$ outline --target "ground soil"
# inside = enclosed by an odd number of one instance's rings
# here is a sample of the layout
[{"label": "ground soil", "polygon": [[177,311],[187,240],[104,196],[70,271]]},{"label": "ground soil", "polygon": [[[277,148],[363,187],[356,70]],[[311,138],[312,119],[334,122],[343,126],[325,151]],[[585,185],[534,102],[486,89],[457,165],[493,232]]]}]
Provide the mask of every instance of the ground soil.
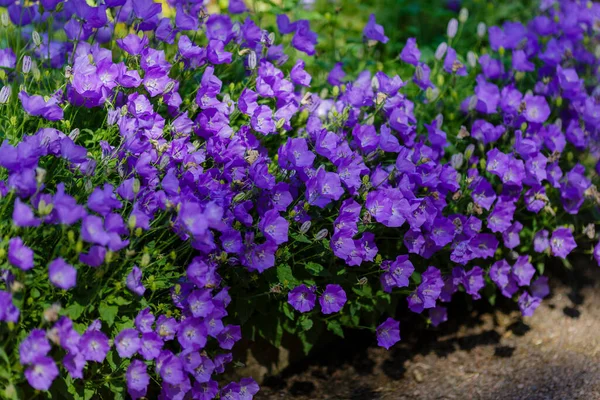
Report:
[{"label": "ground soil", "polygon": [[288,399],[296,400],[333,399],[375,400],[420,399],[600,399],[600,268],[583,261],[575,266],[575,271],[556,270],[551,273],[552,292],[532,317],[522,318],[513,303],[505,301],[493,308],[481,301],[473,304],[466,299],[458,299],[450,310],[450,321],[436,329],[424,329],[423,321],[410,316],[402,321],[402,341],[389,351],[377,347],[370,333],[350,332],[346,340],[332,343],[318,351],[316,355],[292,365],[276,376],[267,377],[257,398],[261,400]]}]

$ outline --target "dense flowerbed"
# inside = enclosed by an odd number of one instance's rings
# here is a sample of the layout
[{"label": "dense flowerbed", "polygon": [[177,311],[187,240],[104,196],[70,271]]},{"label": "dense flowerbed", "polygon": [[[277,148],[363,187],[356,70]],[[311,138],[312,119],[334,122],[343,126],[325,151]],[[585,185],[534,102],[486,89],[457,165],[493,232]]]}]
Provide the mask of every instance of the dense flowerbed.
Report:
[{"label": "dense flowerbed", "polygon": [[251,378],[230,383],[221,376],[234,361],[230,351],[241,338],[264,338],[279,346],[284,333],[299,337],[307,353],[326,329],[343,338],[345,327],[371,329],[380,346],[389,348],[401,339],[396,310],[407,307],[436,326],[448,319],[445,305],[458,290],[493,303],[497,294],[516,300],[524,316],[531,315],[549,291],[543,264],[551,257],[566,259],[574,250],[600,258],[594,226],[598,221],[600,94],[598,87],[600,47],[600,3],[543,0],[529,21],[506,21],[498,26],[471,23],[466,8],[449,21],[444,41],[434,51],[422,51],[414,37],[403,43],[400,55],[386,53],[388,36],[373,14],[362,22],[363,32],[343,49],[312,31],[311,22],[282,13],[232,0],[223,13],[193,1],[109,0],[94,2],[45,0],[25,4],[2,0],[0,19],[0,138],[0,344],[0,387],[4,398],[81,398],[250,399],[260,388]]}]

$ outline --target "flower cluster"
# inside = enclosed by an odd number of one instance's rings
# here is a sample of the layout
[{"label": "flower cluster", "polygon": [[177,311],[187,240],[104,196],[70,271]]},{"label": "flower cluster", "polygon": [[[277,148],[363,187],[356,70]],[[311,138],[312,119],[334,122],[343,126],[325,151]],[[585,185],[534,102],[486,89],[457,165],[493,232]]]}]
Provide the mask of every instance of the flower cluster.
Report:
[{"label": "flower cluster", "polygon": [[[263,336],[278,345],[284,332],[299,336],[309,350],[323,328],[343,337],[343,328],[371,326],[381,347],[389,348],[400,340],[400,323],[389,314],[400,297],[414,314],[428,310],[428,320],[434,327],[448,319],[445,305],[459,290],[476,300],[495,292],[516,300],[524,315],[530,316],[550,290],[542,266],[548,254],[562,259],[596,239],[594,225],[581,227],[573,217],[597,214],[600,195],[593,181],[600,170],[600,99],[597,91],[600,5],[569,0],[545,1],[532,21],[478,28],[479,47],[463,55],[458,42],[467,19],[465,10],[447,26],[447,39],[428,60],[414,38],[409,39],[392,67],[346,73],[342,62],[325,73],[327,84],[318,81],[307,60],[289,56],[297,50],[310,57],[318,52],[319,40],[309,21],[278,14],[273,32],[258,26],[242,0],[229,1],[229,13],[208,13],[202,2],[170,1],[168,7],[152,0],[42,1],[26,6],[9,1],[0,32],[12,45],[0,53],[1,103],[9,116],[0,123],[7,136],[0,146],[0,339],[9,358],[0,362],[0,382],[16,395],[15,382],[21,391],[69,389],[164,399],[251,399],[259,387],[251,377],[229,383],[223,376],[234,346],[244,336]],[[367,50],[384,46],[390,40],[372,14],[365,23],[363,42]],[[600,264],[599,243],[592,252]],[[289,51],[276,40],[292,43]]]}]

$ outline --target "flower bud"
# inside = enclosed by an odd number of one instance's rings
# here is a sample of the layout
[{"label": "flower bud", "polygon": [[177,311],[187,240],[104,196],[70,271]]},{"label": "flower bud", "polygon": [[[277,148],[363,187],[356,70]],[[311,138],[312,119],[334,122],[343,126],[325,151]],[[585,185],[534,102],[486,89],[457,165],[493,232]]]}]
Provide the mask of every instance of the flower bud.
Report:
[{"label": "flower bud", "polygon": [[79,128],[76,128],[69,133],[69,138],[74,141],[77,139],[80,133],[80,132]]},{"label": "flower bud", "polygon": [[130,230],[133,230],[136,226],[137,220],[136,215],[132,214],[131,214],[128,220],[128,226]]},{"label": "flower bud", "polygon": [[141,184],[140,185],[140,181],[136,178],[135,177],[132,186],[133,193],[135,194],[139,193]]},{"label": "flower bud", "polygon": [[321,229],[315,236],[315,240],[321,240],[327,237],[328,235],[328,230],[326,229]]},{"label": "flower bud", "polygon": [[141,267],[145,267],[149,265],[151,258],[150,260],[150,256],[148,253],[144,253],[142,256],[140,263],[140,264]]},{"label": "flower bud", "polygon": [[312,223],[311,223],[310,219],[309,221],[305,221],[301,226],[300,228],[300,232],[303,234],[306,234],[310,228]]},{"label": "flower bud", "polygon": [[32,66],[32,60],[30,56],[24,56],[23,58],[22,67],[22,71],[24,74],[28,74],[31,70]]},{"label": "flower bud", "polygon": [[468,105],[468,109],[470,110],[474,110],[477,104],[478,100],[477,96],[476,95],[472,95],[470,99]]},{"label": "flower bud", "polygon": [[10,22],[9,21],[9,16],[7,12],[2,12],[4,13],[0,14],[0,24],[4,27],[8,27]]},{"label": "flower bud", "polygon": [[469,144],[465,150],[464,153],[464,159],[468,161],[472,156],[474,152],[475,148],[475,145],[473,144]]},{"label": "flower bud", "polygon": [[422,81],[424,77],[424,73],[423,69],[421,65],[419,65],[416,67],[415,74],[416,80],[421,81]]},{"label": "flower bud", "polygon": [[457,170],[460,169],[463,164],[464,160],[464,157],[462,153],[458,153],[451,156],[451,166],[455,169]]},{"label": "flower bud", "polygon": [[38,185],[40,185],[44,182],[46,175],[47,171],[44,169],[40,167],[37,167],[36,170],[36,181]]},{"label": "flower bud", "polygon": [[469,13],[468,9],[464,8],[461,8],[458,19],[460,22],[464,24],[468,19],[469,15]]},{"label": "flower bud", "polygon": [[458,21],[454,18],[452,18],[449,22],[447,26],[447,36],[451,39],[452,39],[456,36],[458,28]]},{"label": "flower bud", "polygon": [[437,60],[441,60],[444,56],[447,50],[448,46],[446,42],[443,42],[438,45],[438,46],[435,53],[435,57]]},{"label": "flower bud", "polygon": [[474,52],[470,51],[467,54],[467,61],[469,65],[473,68],[475,68],[477,64],[477,57]]},{"label": "flower bud", "polygon": [[487,31],[487,27],[485,23],[480,21],[477,27],[477,35],[481,38],[483,38],[485,35]]},{"label": "flower bud", "polygon": [[34,30],[32,33],[32,40],[35,46],[35,47],[39,47],[41,44],[41,38],[38,32]]},{"label": "flower bud", "polygon": [[252,51],[251,51],[248,56],[248,68],[252,70],[253,70],[256,68],[257,64],[257,57],[256,52]]},{"label": "flower bud", "polygon": [[11,87],[9,86],[3,86],[1,90],[0,91],[0,104],[5,104],[8,102],[11,92]]},{"label": "flower bud", "polygon": [[167,165],[168,165],[170,161],[170,157],[169,156],[165,154],[161,159],[160,164],[159,162],[159,167],[161,170],[165,169]]},{"label": "flower bud", "polygon": [[175,86],[175,82],[173,81],[169,81],[165,87],[164,91],[163,92],[164,94],[168,93],[173,90]]}]

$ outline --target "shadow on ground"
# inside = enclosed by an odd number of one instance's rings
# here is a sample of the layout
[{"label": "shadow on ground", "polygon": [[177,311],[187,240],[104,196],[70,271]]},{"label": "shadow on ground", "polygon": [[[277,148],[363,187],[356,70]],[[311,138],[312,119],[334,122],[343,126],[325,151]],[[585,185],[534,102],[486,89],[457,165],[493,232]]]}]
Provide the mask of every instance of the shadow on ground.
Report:
[{"label": "shadow on ground", "polygon": [[458,295],[449,306],[449,321],[438,328],[427,328],[423,317],[407,312],[401,314],[402,341],[389,351],[377,347],[371,332],[356,331],[347,332],[346,339],[331,342],[310,357],[293,364],[275,376],[268,376],[263,383],[258,399],[291,398],[295,400],[314,399],[353,399],[357,400],[418,398],[433,399],[600,399],[600,379],[597,366],[600,362],[600,309],[600,271],[588,262],[580,262],[575,270],[567,270],[563,267],[548,266],[552,292],[532,318],[522,318],[515,304],[507,299],[500,299],[494,308],[483,301],[473,302],[465,296]]}]

